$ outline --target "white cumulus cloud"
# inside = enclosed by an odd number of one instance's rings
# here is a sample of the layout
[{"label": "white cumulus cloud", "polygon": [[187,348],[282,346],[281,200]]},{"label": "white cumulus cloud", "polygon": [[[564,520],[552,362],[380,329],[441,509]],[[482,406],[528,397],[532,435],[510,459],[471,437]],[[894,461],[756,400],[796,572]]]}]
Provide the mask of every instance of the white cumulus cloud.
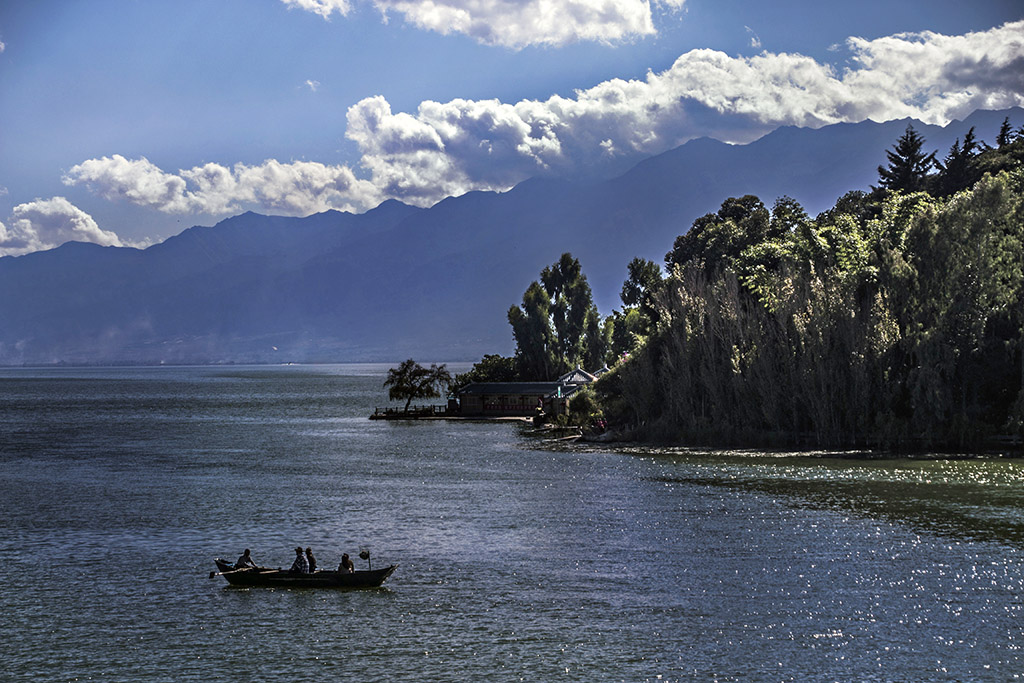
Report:
[{"label": "white cumulus cloud", "polygon": [[932,33],[902,34],[873,41],[851,38],[852,66],[840,72],[805,55],[764,53],[753,57],[734,57],[714,50],[695,50],[680,56],[669,69],[634,80],[613,79],[566,97],[555,96],[543,101],[526,100],[513,104],[493,100],[423,101],[415,113],[393,112],[384,97],[366,98],[349,109],[347,136],[360,146],[361,164],[384,195],[426,205],[445,196],[475,189],[504,189],[530,176],[549,174],[579,175],[618,171],[644,157],[661,152],[703,135],[731,142],[748,142],[781,125],[816,127],[836,123],[911,117],[941,125],[981,108],[1002,108],[1024,104],[1024,21],[983,32],[951,37]]},{"label": "white cumulus cloud", "polygon": [[284,163],[270,159],[255,167],[238,163],[231,167],[210,163],[172,173],[164,171],[144,157],[132,160],[116,154],[109,157],[88,160],[71,168],[63,178],[66,185],[85,185],[105,199],[121,200],[167,213],[198,213],[223,214],[237,211],[245,205],[264,211],[294,215],[305,215],[330,209],[361,210],[380,202],[379,192],[367,181],[358,179],[348,166],[331,166],[316,162],[296,162]]},{"label": "white cumulus cloud", "polygon": [[[410,23],[420,28],[444,34],[458,33],[469,36],[483,44],[504,46],[518,49],[531,45],[560,46],[580,41],[617,42],[634,37],[655,34],[650,0],[372,0],[372,4],[386,17],[393,12],[401,15]],[[313,12],[327,19],[335,12],[343,16],[349,13],[352,5],[346,0],[282,0],[286,5]],[[685,0],[663,0],[660,4],[676,8],[682,7]]]},{"label": "white cumulus cloud", "polygon": [[71,168],[64,178],[66,185],[85,184],[105,199],[114,200],[122,199],[134,204],[172,213],[186,213],[196,209],[187,192],[185,179],[165,172],[144,158],[130,160],[116,153],[111,157],[87,160]]},{"label": "white cumulus cloud", "polygon": [[874,106],[883,111],[901,111],[926,121],[939,123],[963,116],[977,109],[999,109],[1021,104],[1024,91],[1024,20],[986,31],[956,36],[948,36],[931,32],[899,34],[870,41],[859,38],[848,39],[857,65],[844,80],[854,92],[869,94],[875,98]]},{"label": "white cumulus cloud", "polygon": [[118,155],[85,161],[67,172],[65,183],[87,185],[103,197],[122,200],[168,212],[228,213],[243,207],[299,215],[332,208],[359,211],[390,197],[421,206],[472,190],[503,190],[533,175],[593,177],[621,172],[641,159],[705,135],[729,142],[749,142],[781,125],[817,127],[835,123],[910,117],[941,125],[981,108],[997,109],[1024,105],[1024,21],[954,37],[931,33],[901,34],[875,40],[848,39],[849,67],[841,70],[803,55],[765,52],[753,57],[737,57],[706,49],[684,53],[667,69],[636,80],[612,79],[572,95],[510,103],[492,100],[423,101],[414,112],[395,111],[383,96],[368,97],[348,108],[346,136],[357,144],[361,155],[358,175],[348,166],[268,160],[258,166],[210,164],[168,173],[143,158],[130,160]]},{"label": "white cumulus cloud", "polygon": [[122,242],[115,233],[100,229],[93,218],[63,197],[58,196],[47,200],[40,199],[15,206],[7,225],[0,223],[0,255],[19,255],[35,251],[50,249],[69,241],[90,242],[106,246],[122,246]]}]

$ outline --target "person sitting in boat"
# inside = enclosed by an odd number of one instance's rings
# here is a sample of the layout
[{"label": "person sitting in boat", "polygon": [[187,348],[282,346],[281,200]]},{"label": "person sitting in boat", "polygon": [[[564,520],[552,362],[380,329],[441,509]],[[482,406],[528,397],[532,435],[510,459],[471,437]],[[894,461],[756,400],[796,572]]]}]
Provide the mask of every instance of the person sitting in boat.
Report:
[{"label": "person sitting in boat", "polygon": [[309,573],[309,565],[301,547],[296,547],[296,557],[289,571],[292,573]]},{"label": "person sitting in boat", "polygon": [[354,573],[354,565],[348,554],[344,553],[338,568],[338,573],[349,574]]},{"label": "person sitting in boat", "polygon": [[243,554],[236,560],[235,569],[252,568],[258,567],[251,557],[249,549],[245,549]]},{"label": "person sitting in boat", "polygon": [[316,560],[314,556],[310,547],[305,548],[305,553],[307,560],[309,573],[315,573],[317,565]]}]

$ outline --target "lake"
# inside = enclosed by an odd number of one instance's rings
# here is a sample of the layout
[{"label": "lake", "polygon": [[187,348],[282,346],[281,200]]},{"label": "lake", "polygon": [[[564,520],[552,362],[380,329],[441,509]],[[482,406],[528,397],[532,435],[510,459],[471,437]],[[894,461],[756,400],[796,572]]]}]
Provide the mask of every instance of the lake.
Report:
[{"label": "lake", "polygon": [[[385,403],[385,365],[0,369],[0,559],[4,568],[0,605],[0,658],[9,681],[202,681],[235,679],[581,681],[765,680],[769,681],[1014,680],[1024,672],[1024,462],[1007,458],[862,459],[833,454],[795,454],[553,444],[512,423],[369,421],[366,416]],[[335,567],[342,555],[369,548],[373,565],[400,564],[383,589],[356,591],[236,589],[208,576],[218,555],[232,562],[247,546],[261,565],[288,567],[297,545],[312,546],[322,567]]]}]

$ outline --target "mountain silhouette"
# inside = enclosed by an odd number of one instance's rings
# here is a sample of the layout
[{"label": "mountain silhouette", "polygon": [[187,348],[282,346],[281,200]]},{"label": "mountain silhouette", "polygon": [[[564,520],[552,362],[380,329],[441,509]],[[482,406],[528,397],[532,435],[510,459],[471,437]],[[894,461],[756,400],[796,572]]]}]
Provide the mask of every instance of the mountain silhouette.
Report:
[{"label": "mountain silhouette", "polygon": [[941,128],[910,120],[835,125],[817,129],[781,128],[745,146],[698,139],[644,161],[619,177],[588,185],[536,177],[504,193],[473,192],[421,209],[390,200],[361,215],[332,211],[301,218],[241,214],[209,227],[194,227],[144,250],[71,242],[49,251],[0,259],[0,364],[47,364],[396,361],[411,356],[423,361],[474,360],[486,353],[512,353],[513,343],[506,315],[541,269],[569,250],[581,261],[602,315],[616,307],[627,264],[635,255],[661,262],[674,241],[699,216],[716,210],[725,198],[755,193],[768,206],[784,194],[797,199],[812,216],[830,207],[841,194],[877,183],[877,165],[910,123],[940,157],[974,125],[978,138],[991,142],[1006,115],[1018,127],[1024,120],[1024,109],[977,113]]}]

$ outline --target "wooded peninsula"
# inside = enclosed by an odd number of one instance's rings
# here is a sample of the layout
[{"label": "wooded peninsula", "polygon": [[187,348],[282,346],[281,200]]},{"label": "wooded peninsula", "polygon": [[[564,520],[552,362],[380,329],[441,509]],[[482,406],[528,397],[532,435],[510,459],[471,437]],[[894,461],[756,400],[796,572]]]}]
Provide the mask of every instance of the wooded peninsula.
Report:
[{"label": "wooded peninsula", "polygon": [[454,381],[455,389],[470,382],[547,381],[575,367],[612,369],[573,398],[566,420],[592,430],[596,424],[617,438],[707,445],[904,450],[934,449],[972,451],[998,444],[1019,443],[1024,433],[1024,364],[1024,128],[1014,130],[1006,120],[991,145],[975,138],[973,129],[940,160],[911,126],[886,154],[876,187],[848,192],[832,208],[812,218],[790,197],[778,198],[770,210],[754,195],[725,199],[718,211],[698,218],[665,255],[665,266],[639,258],[631,261],[621,295],[622,308],[601,320],[580,263],[568,253],[543,271],[508,314],[516,344],[514,357],[490,355]]}]

